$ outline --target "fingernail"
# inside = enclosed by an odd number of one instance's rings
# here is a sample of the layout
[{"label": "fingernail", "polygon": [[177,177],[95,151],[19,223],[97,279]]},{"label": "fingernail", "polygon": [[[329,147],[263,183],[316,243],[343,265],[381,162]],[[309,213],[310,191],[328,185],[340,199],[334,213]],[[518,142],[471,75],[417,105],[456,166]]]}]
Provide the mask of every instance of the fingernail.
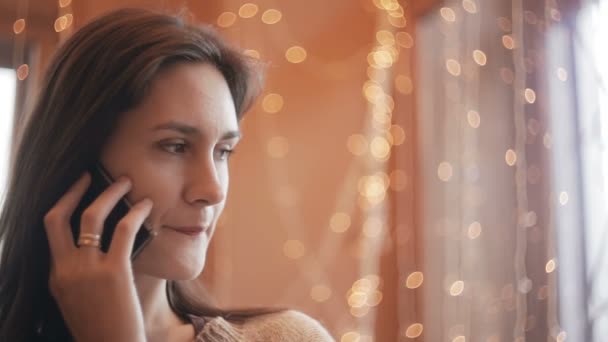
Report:
[{"label": "fingernail", "polygon": [[119,182],[130,185],[131,183],[130,179],[128,177],[124,176],[120,176],[118,179],[118,183]]}]

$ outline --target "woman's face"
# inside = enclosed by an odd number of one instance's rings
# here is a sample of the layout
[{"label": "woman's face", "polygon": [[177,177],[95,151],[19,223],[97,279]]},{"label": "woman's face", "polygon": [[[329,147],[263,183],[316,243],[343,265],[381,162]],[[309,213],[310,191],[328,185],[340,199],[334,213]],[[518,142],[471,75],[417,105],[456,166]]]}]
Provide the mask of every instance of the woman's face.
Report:
[{"label": "woman's face", "polygon": [[[210,64],[179,63],[160,73],[150,86],[149,93],[140,105],[123,116],[117,128],[102,151],[101,161],[115,179],[124,174],[132,180],[132,190],[126,197],[133,203],[147,197],[153,201],[154,205],[147,222],[158,234],[134,261],[134,271],[161,278],[173,280],[193,279],[203,270],[207,249],[218,219],[224,207],[229,182],[228,161],[230,150],[234,149],[240,137],[237,117],[229,88],[221,73]],[[200,227],[204,229],[203,233],[193,236],[170,229],[178,227]]]}]

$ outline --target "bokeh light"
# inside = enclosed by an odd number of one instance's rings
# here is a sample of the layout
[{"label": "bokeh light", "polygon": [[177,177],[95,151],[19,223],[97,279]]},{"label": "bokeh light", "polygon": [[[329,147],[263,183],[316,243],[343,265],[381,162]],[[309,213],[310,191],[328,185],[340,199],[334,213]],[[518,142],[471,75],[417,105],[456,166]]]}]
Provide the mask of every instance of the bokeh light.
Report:
[{"label": "bokeh light", "polygon": [[288,61],[295,64],[301,63],[306,60],[307,56],[307,52],[306,51],[303,47],[299,46],[292,46],[286,51],[285,56]]},{"label": "bokeh light", "polygon": [[237,17],[235,13],[231,12],[224,12],[217,18],[217,23],[219,27],[226,28],[232,26],[236,21]]}]

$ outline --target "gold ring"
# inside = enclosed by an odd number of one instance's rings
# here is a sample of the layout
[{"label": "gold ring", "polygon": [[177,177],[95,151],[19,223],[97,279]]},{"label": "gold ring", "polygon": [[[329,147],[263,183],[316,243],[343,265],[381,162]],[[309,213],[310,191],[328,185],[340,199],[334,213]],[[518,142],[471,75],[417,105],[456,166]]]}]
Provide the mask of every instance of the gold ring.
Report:
[{"label": "gold ring", "polygon": [[100,246],[100,241],[96,239],[80,238],[79,238],[78,242],[78,246],[81,247],[83,246],[88,247],[92,247],[99,248]]},{"label": "gold ring", "polygon": [[102,237],[98,234],[86,233],[81,233],[79,237],[80,238],[85,238],[95,240],[100,240],[101,238]]}]

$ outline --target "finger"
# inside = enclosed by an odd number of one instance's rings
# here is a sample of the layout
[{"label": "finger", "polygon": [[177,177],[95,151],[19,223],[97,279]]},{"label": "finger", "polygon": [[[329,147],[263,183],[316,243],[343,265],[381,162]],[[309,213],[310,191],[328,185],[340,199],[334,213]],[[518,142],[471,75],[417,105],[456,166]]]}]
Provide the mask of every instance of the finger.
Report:
[{"label": "finger", "polygon": [[44,218],[44,225],[48,240],[51,254],[51,259],[55,260],[63,256],[74,247],[73,238],[71,231],[70,220],[71,216],[90,184],[91,178],[89,173],[85,172],[68,190],[47,213]]},{"label": "finger", "polygon": [[145,220],[149,215],[153,207],[153,203],[150,199],[146,198],[132,207],[125,217],[119,221],[113,235],[108,253],[110,257],[122,261],[129,260],[132,250],[134,241],[138,231],[141,227]]},{"label": "finger", "polygon": [[[104,223],[108,215],[121,199],[131,188],[131,182],[125,177],[121,177],[119,180],[113,183],[100,194],[98,196],[82,213],[80,228],[80,235],[87,234],[97,235],[101,236],[103,232]],[[80,246],[84,254],[98,256],[99,254],[99,247],[85,246]]]}]

